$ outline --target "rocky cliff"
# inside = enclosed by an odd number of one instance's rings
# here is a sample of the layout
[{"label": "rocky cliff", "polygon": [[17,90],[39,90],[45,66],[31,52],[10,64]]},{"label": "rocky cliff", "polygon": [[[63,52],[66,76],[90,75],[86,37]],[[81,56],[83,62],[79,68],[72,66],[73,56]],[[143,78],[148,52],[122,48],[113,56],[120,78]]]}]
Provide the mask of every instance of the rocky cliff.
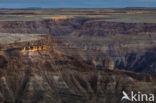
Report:
[{"label": "rocky cliff", "polygon": [[[62,45],[57,40],[50,37],[45,37],[45,39],[35,41],[19,43],[6,45],[2,45],[1,49],[0,58],[0,103],[60,103],[109,103],[121,103],[122,92],[123,90],[129,93],[132,91],[139,91],[143,93],[149,92],[150,93],[155,93],[156,88],[155,81],[156,77],[148,75],[145,75],[128,72],[120,71],[114,71],[106,69],[97,69],[93,64],[89,64],[84,61],[65,55],[66,54],[58,49],[56,49],[56,45]],[[30,51],[28,50],[22,51],[23,47],[31,45],[31,44],[39,46],[46,45],[50,46],[50,49],[46,50],[45,49],[38,51]],[[125,101],[127,103],[130,101]]]},{"label": "rocky cliff", "polygon": [[7,33],[33,33],[46,34],[50,34],[54,36],[57,36],[69,34],[74,30],[77,28],[81,27],[79,26],[86,20],[77,19],[79,20],[71,19],[60,20],[56,20],[51,19],[51,20],[35,21],[1,21],[0,26],[0,32]]},{"label": "rocky cliff", "polygon": [[104,36],[120,34],[134,34],[142,32],[156,32],[156,24],[154,23],[128,23],[112,22],[108,22],[102,19],[97,19],[77,18],[73,19],[65,19],[61,20],[49,19],[41,21],[1,21],[0,24],[0,32],[11,33],[35,33],[46,34],[50,34],[54,36],[57,36],[69,34],[75,31],[74,33],[77,33],[73,36],[87,36],[85,35],[92,36]]},{"label": "rocky cliff", "polygon": [[[68,52],[70,48],[62,49],[67,55],[77,57],[82,59],[90,63],[96,64],[97,67],[102,67],[105,60],[106,55],[115,61],[115,68],[119,69],[123,69],[137,72],[148,73],[155,75],[156,73],[154,69],[152,68],[155,68],[155,63],[152,61],[155,60],[156,55],[154,50],[156,46],[155,42],[156,38],[155,31],[156,33],[156,24],[154,23],[131,23],[111,22],[107,22],[103,19],[89,19],[83,18],[79,19],[73,18],[74,19],[54,20],[32,21],[1,21],[0,24],[0,32],[11,33],[33,33],[46,34],[50,34],[54,36],[64,44],[71,48],[76,48],[76,50],[73,49],[72,53]],[[147,62],[146,67],[141,65]],[[144,60],[148,58],[150,62],[144,61]],[[150,56],[146,58],[147,54],[151,55]],[[81,51],[85,50],[85,52]],[[81,52],[78,51],[80,50]]]}]

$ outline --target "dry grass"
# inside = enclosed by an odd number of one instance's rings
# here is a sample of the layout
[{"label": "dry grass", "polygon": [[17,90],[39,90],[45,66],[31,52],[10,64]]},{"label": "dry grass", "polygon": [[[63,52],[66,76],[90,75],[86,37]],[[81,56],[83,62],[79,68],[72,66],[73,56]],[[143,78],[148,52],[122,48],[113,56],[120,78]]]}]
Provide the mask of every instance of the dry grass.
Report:
[{"label": "dry grass", "polygon": [[2,15],[0,15],[0,21],[29,21],[49,19],[62,20],[75,17],[77,16],[81,16],[89,18],[103,18],[109,21],[118,22],[136,22],[151,23],[156,22],[155,20],[156,14],[156,9],[38,9],[32,10],[34,9],[26,10],[21,10],[17,9],[19,10],[0,10],[0,13],[2,13]]}]

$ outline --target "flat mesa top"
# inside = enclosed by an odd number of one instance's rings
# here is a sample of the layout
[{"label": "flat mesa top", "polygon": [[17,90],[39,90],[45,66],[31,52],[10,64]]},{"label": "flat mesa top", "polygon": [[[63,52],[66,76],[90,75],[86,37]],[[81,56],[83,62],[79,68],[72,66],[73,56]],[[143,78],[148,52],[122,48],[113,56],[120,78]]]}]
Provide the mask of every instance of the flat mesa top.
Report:
[{"label": "flat mesa top", "polygon": [[40,35],[42,34],[24,34],[14,33],[16,34],[8,33],[0,33],[0,44],[7,44],[20,42],[29,41],[42,39],[42,37]]},{"label": "flat mesa top", "polygon": [[114,8],[106,9],[49,9],[39,9],[35,8],[37,9],[0,9],[0,21],[32,21],[48,19],[54,19],[58,20],[64,18],[62,19],[73,18],[80,18],[78,17],[85,18],[99,18],[105,21],[119,22],[138,23],[156,23],[156,8],[130,8],[112,9]]}]

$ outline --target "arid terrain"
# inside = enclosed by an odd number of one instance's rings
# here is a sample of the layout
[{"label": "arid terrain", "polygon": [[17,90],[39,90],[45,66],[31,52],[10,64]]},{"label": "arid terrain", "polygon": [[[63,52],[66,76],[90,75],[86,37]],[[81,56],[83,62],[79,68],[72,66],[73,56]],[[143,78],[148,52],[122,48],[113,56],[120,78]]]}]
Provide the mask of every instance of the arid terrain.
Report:
[{"label": "arid terrain", "polygon": [[122,91],[129,93],[132,91],[144,93],[151,93],[156,94],[156,8],[125,8],[123,9],[1,9],[0,12],[0,103],[121,103],[130,103],[126,100],[121,102],[122,95],[123,97]]}]

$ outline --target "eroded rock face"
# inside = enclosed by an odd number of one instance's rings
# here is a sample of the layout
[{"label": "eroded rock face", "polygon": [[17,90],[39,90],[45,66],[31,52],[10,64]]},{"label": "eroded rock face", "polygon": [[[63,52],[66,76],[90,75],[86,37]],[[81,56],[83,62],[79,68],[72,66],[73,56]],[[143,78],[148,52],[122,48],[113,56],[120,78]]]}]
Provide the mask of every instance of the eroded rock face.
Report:
[{"label": "eroded rock face", "polygon": [[[28,75],[30,74],[25,72],[24,75],[14,75],[5,77],[1,77],[1,79],[0,84],[3,85],[0,89],[2,103],[8,102],[9,103],[31,103],[35,102],[37,103],[41,102],[46,103],[55,103],[56,101],[62,103],[66,102],[71,103],[75,102],[76,103],[109,103],[107,102],[119,103],[121,102],[122,92],[123,90],[127,92],[128,93],[132,91],[139,91],[144,92],[149,91],[150,93],[154,93],[151,91],[155,90],[154,83],[151,82],[139,81],[127,75],[123,75],[122,73],[116,74],[112,72],[100,71],[89,71],[86,73],[82,72],[78,72],[77,70],[68,71],[67,69],[60,72],[61,73],[55,72],[50,72],[42,71],[42,74],[40,74]],[[141,84],[145,86],[141,87],[140,86]]]},{"label": "eroded rock face", "polygon": [[142,32],[156,32],[156,24],[148,23],[128,23],[112,22],[108,22],[101,20],[90,20],[86,22],[85,22],[81,29],[82,30],[77,31],[74,36],[80,36],[78,37],[83,36],[81,37],[86,36],[102,36],[100,37],[111,35],[126,34],[124,35],[128,34],[132,34],[130,35]]},{"label": "eroded rock face", "polygon": [[79,37],[82,36],[101,36],[101,37],[110,35],[123,34],[134,34],[142,32],[156,32],[156,24],[152,23],[127,23],[113,22],[109,22],[105,21],[102,19],[68,19],[64,20],[56,20],[58,21],[52,20],[34,21],[1,21],[0,26],[0,32],[9,33],[35,33],[46,34],[50,34],[54,36],[57,36],[68,35],[72,33],[75,34],[73,35]]},{"label": "eroded rock face", "polygon": [[7,66],[8,61],[7,60],[4,53],[2,52],[0,52],[0,68],[5,68],[3,67]]},{"label": "eroded rock face", "polygon": [[[153,94],[156,90],[155,83],[156,78],[154,76],[137,74],[128,72],[116,71],[109,70],[105,69],[98,69],[92,64],[88,64],[84,61],[73,58],[74,57],[67,56],[61,51],[55,49],[54,45],[61,45],[54,39],[50,39],[46,38],[46,39],[32,42],[35,44],[46,44],[51,46],[51,49],[47,51],[35,51],[30,57],[28,54],[24,54],[20,49],[11,49],[7,48],[5,56],[9,55],[7,65],[4,69],[0,70],[0,103],[59,103],[116,103],[121,103],[122,92],[123,90],[128,93],[133,90],[134,91],[139,91],[144,92],[148,91]],[[11,44],[11,48],[12,47],[20,48],[29,43],[18,43],[16,44]],[[109,60],[104,62],[109,64]]]},{"label": "eroded rock face", "polygon": [[[151,60],[155,60],[156,35],[156,24],[154,23],[131,23],[109,22],[104,21],[106,20],[100,19],[68,19],[66,20],[59,20],[55,21],[55,20],[33,21],[1,21],[0,26],[0,32],[11,33],[33,33],[50,34],[54,36],[61,41],[67,46],[73,48],[78,48],[75,50],[73,49],[72,52],[67,52],[72,50],[67,50],[68,48],[60,47],[65,54],[69,56],[73,56],[78,59],[82,59],[90,64],[90,63],[96,65],[96,67],[104,67],[105,63],[105,58],[107,58],[107,56],[111,59],[113,59],[115,66],[113,66],[117,69],[123,69],[136,72],[147,73],[154,75],[155,75],[155,64],[154,62],[150,63],[148,62],[146,67],[140,66],[145,63],[141,61],[147,58],[151,61]],[[146,57],[146,53],[148,53],[154,56],[150,56],[150,58]],[[82,53],[82,49],[86,51]],[[137,55],[136,58],[133,54]],[[146,68],[147,70],[144,69]]]},{"label": "eroded rock face", "polygon": [[61,20],[57,21],[53,20],[35,21],[5,21],[0,23],[0,32],[7,33],[31,33],[48,34],[52,34],[53,36],[57,36],[70,34],[74,30],[78,28],[80,28],[80,27],[85,20],[80,20],[82,19],[78,20],[72,19],[67,20],[69,19],[65,20]]}]

